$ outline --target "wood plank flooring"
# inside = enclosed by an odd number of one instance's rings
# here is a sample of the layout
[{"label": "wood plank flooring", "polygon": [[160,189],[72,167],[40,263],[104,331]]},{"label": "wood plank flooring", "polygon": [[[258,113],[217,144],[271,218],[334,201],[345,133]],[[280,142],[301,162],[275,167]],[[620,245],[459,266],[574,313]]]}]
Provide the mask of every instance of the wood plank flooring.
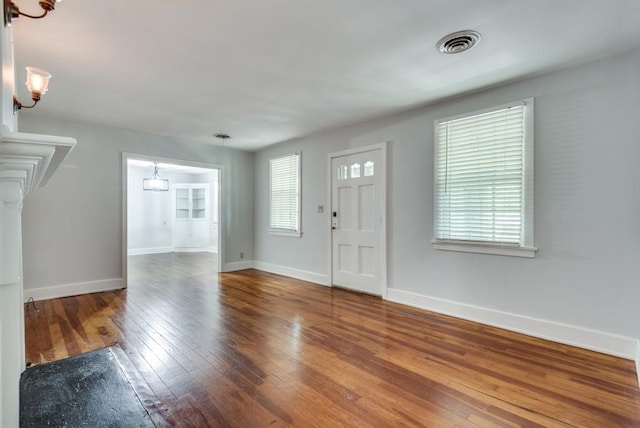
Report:
[{"label": "wood plank flooring", "polygon": [[117,344],[136,369],[128,378],[139,378],[143,401],[158,426],[211,427],[263,427],[267,426],[350,427],[422,426],[431,427],[640,427],[640,394],[633,362],[395,304],[371,297],[253,270],[222,274],[215,273],[215,258],[207,253],[131,256],[129,289],[38,302],[39,312],[25,307],[27,360],[37,364]]}]

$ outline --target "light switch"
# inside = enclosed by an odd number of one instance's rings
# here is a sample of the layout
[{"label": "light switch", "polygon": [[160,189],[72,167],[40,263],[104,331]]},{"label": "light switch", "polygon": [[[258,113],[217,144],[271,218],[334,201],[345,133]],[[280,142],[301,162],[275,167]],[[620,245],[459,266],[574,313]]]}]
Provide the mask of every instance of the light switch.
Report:
[{"label": "light switch", "polygon": [[324,213],[324,205],[318,205],[317,208],[317,212],[320,213]]}]

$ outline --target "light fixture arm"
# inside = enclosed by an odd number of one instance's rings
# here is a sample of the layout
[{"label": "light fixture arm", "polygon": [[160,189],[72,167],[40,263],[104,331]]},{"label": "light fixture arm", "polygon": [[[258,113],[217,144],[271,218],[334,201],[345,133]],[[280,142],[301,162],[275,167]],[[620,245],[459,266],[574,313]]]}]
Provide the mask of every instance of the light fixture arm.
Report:
[{"label": "light fixture arm", "polygon": [[44,18],[47,14],[55,9],[55,4],[56,0],[40,0],[39,4],[43,11],[42,15],[33,15],[22,12],[19,8],[13,1],[9,0],[3,0],[4,4],[4,23],[5,27],[10,26],[13,20],[18,18],[19,16],[23,16],[28,17],[33,19],[37,19]]},{"label": "light fixture arm", "polygon": [[34,93],[32,93],[32,97],[33,103],[32,105],[23,105],[15,95],[13,97],[13,111],[15,115],[18,111],[19,110],[24,108],[27,109],[32,108],[36,106],[40,100],[40,94]]}]

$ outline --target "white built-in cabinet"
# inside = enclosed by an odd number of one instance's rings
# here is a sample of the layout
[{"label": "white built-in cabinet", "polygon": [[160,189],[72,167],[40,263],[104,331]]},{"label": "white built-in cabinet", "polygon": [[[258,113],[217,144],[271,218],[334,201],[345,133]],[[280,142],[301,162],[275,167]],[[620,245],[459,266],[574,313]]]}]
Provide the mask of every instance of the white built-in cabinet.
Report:
[{"label": "white built-in cabinet", "polygon": [[209,185],[206,183],[192,183],[188,184],[174,184],[172,188],[172,210],[173,214],[172,235],[172,244],[175,251],[203,251],[207,250],[209,242]]}]

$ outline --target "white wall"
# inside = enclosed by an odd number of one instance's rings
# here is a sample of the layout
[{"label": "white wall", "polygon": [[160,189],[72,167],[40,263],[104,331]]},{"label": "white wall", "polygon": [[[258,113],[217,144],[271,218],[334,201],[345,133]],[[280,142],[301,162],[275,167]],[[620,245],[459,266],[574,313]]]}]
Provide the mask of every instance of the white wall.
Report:
[{"label": "white wall", "polygon": [[[391,117],[280,144],[255,153],[255,260],[315,273],[325,277],[328,273],[328,246],[327,153],[390,140],[389,167],[389,287],[406,292],[518,315],[634,338],[640,337],[640,187],[640,51],[510,84]],[[540,248],[535,259],[439,251],[433,249],[430,243],[433,235],[433,121],[437,119],[517,100],[535,96],[535,244]],[[268,236],[268,159],[274,155],[302,150],[302,238]],[[326,205],[325,214],[315,213],[318,203]]]},{"label": "white wall", "polygon": [[12,28],[3,26],[0,30],[0,43],[2,62],[2,67],[0,70],[0,75],[2,78],[2,82],[0,102],[0,114],[2,118],[2,127],[11,132],[17,131],[17,115],[13,115],[13,96],[16,92],[15,79],[15,71],[13,53],[13,37]]},{"label": "white wall", "polygon": [[225,237],[225,263],[239,261],[240,251],[252,257],[253,238],[253,153],[183,142],[167,138],[105,127],[46,119],[28,114],[21,114],[20,131],[57,135],[69,135],[77,138],[78,143],[62,167],[45,188],[36,190],[26,198],[23,211],[24,237],[24,286],[27,291],[45,293],[41,288],[55,287],[59,290],[66,290],[65,285],[78,283],[83,284],[104,281],[114,284],[122,278],[122,152],[223,165],[225,174],[222,181],[226,223],[221,227]]},{"label": "white wall", "polygon": [[[144,191],[142,185],[143,179],[148,178],[152,175],[153,168],[133,166],[128,166],[127,213],[128,217],[127,226],[128,237],[127,241],[128,249],[136,251],[145,250],[158,250],[172,247],[171,191],[163,192]],[[161,177],[169,179],[172,184],[176,178],[168,171],[162,171]]]}]

